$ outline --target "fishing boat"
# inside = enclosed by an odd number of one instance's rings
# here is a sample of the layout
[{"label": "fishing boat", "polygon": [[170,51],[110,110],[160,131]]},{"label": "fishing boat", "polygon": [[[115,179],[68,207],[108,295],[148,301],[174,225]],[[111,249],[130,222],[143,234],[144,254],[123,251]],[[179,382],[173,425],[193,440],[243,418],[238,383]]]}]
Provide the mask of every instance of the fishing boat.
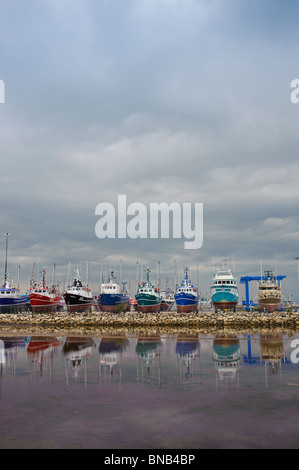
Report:
[{"label": "fishing boat", "polygon": [[137,294],[135,296],[137,303],[138,310],[144,313],[153,312],[159,312],[161,307],[162,297],[158,289],[154,287],[150,280],[150,271],[149,266],[146,270],[146,281],[139,286]]},{"label": "fishing boat", "polygon": [[177,288],[176,293],[174,297],[176,302],[178,312],[182,312],[186,313],[195,311],[196,312],[198,311],[198,307],[199,297],[197,292],[197,288],[193,286],[191,281],[188,277],[188,269],[187,267],[184,269],[185,277]]},{"label": "fishing boat", "polygon": [[217,268],[216,272],[213,278],[211,288],[210,287],[211,295],[211,301],[214,306],[216,313],[219,309],[223,311],[232,309],[235,313],[238,303],[239,295],[238,290],[237,281],[234,277],[230,269],[226,266]]},{"label": "fishing boat", "polygon": [[53,273],[53,280],[52,287],[48,287],[46,280],[46,272],[44,268],[42,271],[42,275],[40,283],[38,285],[35,281],[33,277],[31,281],[31,286],[29,292],[29,298],[31,306],[33,312],[43,313],[48,312],[55,312],[61,300],[62,296],[58,290],[55,285],[54,280],[55,265],[54,264]]},{"label": "fishing boat", "polygon": [[275,279],[271,270],[267,270],[263,279],[261,275],[261,279],[258,284],[257,298],[260,310],[265,310],[266,312],[270,312],[279,311],[280,309],[282,298],[282,293]]},{"label": "fishing boat", "polygon": [[175,304],[175,300],[173,292],[172,293],[171,289],[167,289],[164,291],[165,290],[161,291],[161,293],[162,299],[160,309],[162,311],[167,311],[171,310],[174,304]]},{"label": "fishing boat", "polygon": [[[6,233],[6,243],[5,262],[5,266],[4,281],[2,286],[0,289],[0,313],[15,313],[22,310],[26,308],[27,296],[25,295],[20,295],[20,291],[18,287],[11,287],[11,282],[9,281],[8,274],[7,266],[8,240],[9,233]],[[18,270],[18,278],[19,276],[19,268]]]},{"label": "fishing boat", "polygon": [[68,312],[86,312],[91,311],[92,307],[94,303],[93,296],[91,290],[88,286],[83,286],[82,281],[80,277],[79,270],[80,269],[76,268],[76,272],[73,280],[73,284],[68,286],[65,293],[63,295],[64,300],[67,307]]},{"label": "fishing boat", "polygon": [[128,293],[125,288],[126,283],[122,283],[122,287],[118,284],[115,276],[113,271],[111,271],[108,277],[106,282],[101,284],[101,290],[99,296],[98,302],[102,311],[107,312],[111,312],[118,313],[122,311],[126,311],[130,309],[130,298]]},{"label": "fishing boat", "polygon": [[130,298],[130,303],[131,309],[135,310],[133,311],[138,311],[138,306],[136,298]]}]

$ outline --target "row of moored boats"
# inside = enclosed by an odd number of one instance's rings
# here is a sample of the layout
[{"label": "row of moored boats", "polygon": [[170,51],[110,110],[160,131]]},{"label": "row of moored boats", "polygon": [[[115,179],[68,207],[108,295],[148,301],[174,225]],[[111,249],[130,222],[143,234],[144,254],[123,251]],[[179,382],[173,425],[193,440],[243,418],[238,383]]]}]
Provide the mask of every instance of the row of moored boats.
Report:
[{"label": "row of moored boats", "polygon": [[[7,313],[29,309],[35,312],[53,312],[66,307],[69,312],[89,312],[94,307],[101,311],[116,313],[133,309],[144,313],[165,311],[173,309],[185,313],[198,311],[200,300],[198,286],[194,286],[188,274],[188,268],[184,268],[184,278],[176,288],[175,292],[161,290],[159,285],[155,287],[150,278],[150,268],[146,268],[146,280],[138,283],[137,293],[133,299],[127,291],[125,282],[121,285],[117,282],[112,270],[106,281],[101,284],[99,296],[95,299],[89,286],[83,284],[77,268],[72,284],[67,287],[62,294],[55,283],[55,264],[53,268],[53,273],[51,286],[47,284],[45,268],[42,270],[40,283],[35,282],[35,264],[32,273],[29,292],[25,295],[21,295],[19,288],[11,287],[8,279],[7,268],[7,238],[6,241],[6,249],[4,282],[0,290],[0,312]],[[238,284],[230,269],[226,265],[216,270],[211,287],[211,303],[217,311],[236,310],[239,300]],[[266,271],[258,284],[257,300],[260,309],[270,312],[280,310],[282,295],[280,288],[277,284],[271,271]]]}]

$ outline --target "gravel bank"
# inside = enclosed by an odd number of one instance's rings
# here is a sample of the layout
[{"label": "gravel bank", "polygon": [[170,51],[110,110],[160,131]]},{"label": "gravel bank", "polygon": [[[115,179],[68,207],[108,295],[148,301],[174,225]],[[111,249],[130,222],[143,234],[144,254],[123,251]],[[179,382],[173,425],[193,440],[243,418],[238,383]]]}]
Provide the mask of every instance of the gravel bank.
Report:
[{"label": "gravel bank", "polygon": [[89,330],[107,328],[162,328],[167,327],[199,329],[225,329],[229,328],[238,329],[275,328],[279,327],[285,329],[294,331],[299,330],[299,313],[276,312],[272,313],[260,313],[256,312],[250,313],[242,311],[234,313],[216,314],[212,311],[205,311],[197,313],[182,314],[175,311],[143,314],[131,311],[133,312],[120,313],[116,314],[100,312],[96,312],[88,314],[80,314],[63,312],[47,314],[34,314],[30,313],[18,314],[0,314],[0,328],[11,326],[19,328],[34,327],[46,327],[55,330],[67,329],[74,330],[83,328]]}]

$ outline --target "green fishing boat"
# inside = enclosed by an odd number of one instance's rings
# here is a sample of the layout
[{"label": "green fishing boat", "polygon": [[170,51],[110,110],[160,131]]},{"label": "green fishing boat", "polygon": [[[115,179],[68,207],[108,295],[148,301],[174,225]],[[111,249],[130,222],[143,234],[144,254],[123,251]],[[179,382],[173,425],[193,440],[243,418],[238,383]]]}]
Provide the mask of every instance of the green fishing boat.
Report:
[{"label": "green fishing boat", "polygon": [[140,287],[139,285],[138,291],[135,297],[137,302],[137,310],[144,313],[153,312],[159,312],[162,300],[162,297],[158,289],[154,287],[150,280],[150,271],[149,266],[146,270],[146,280]]}]

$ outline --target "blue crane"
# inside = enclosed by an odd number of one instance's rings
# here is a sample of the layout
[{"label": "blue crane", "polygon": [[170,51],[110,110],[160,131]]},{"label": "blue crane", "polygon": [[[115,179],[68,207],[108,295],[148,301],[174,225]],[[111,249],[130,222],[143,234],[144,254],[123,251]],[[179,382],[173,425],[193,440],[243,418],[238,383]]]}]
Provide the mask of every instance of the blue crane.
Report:
[{"label": "blue crane", "polygon": [[[246,310],[250,312],[250,305],[249,286],[249,282],[252,281],[266,280],[269,277],[265,275],[266,276],[244,276],[240,278],[240,284],[245,284],[245,300]],[[277,280],[279,286],[282,279],[286,278],[286,275],[278,275],[272,277],[276,280]]]}]

